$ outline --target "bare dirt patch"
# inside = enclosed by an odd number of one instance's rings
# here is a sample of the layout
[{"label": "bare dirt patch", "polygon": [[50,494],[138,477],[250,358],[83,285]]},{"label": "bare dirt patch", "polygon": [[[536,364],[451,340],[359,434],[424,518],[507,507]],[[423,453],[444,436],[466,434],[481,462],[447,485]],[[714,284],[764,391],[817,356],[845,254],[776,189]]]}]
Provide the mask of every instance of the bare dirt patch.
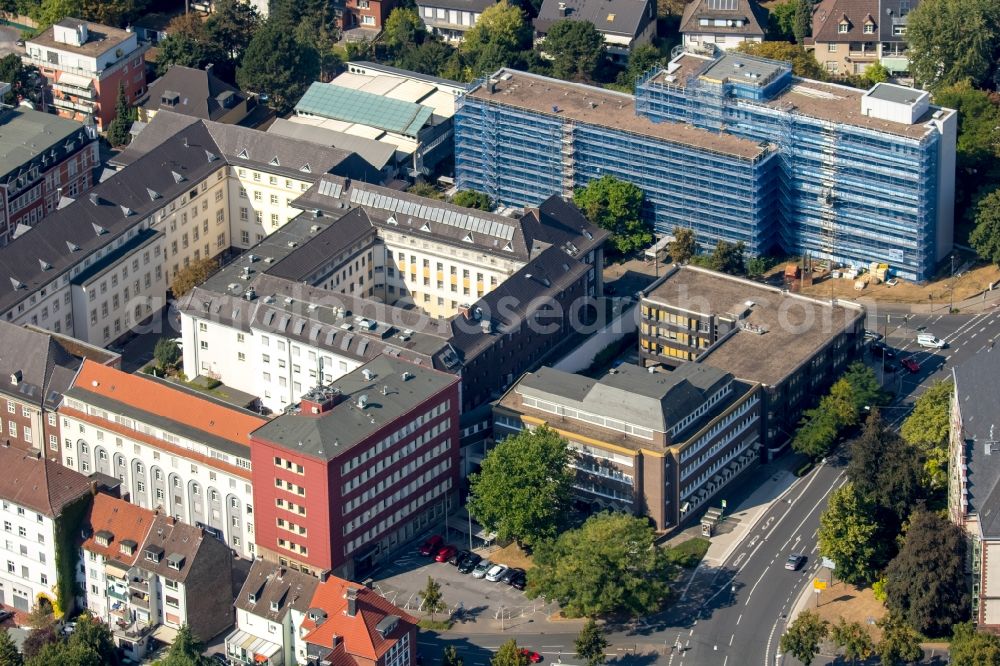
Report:
[{"label": "bare dirt patch", "polygon": [[834,624],[842,617],[847,621],[857,622],[866,627],[875,642],[881,639],[881,631],[874,623],[883,617],[887,612],[884,605],[875,598],[871,588],[862,589],[845,583],[835,581],[834,584],[819,593],[819,604],[816,608],[815,593],[808,608],[816,612],[823,618]]},{"label": "bare dirt patch", "polygon": [[510,567],[515,567],[528,570],[535,566],[530,556],[514,542],[507,546],[499,548],[491,553],[488,557],[492,562],[504,565]]},{"label": "bare dirt patch", "polygon": [[969,270],[953,280],[949,277],[924,284],[917,284],[898,279],[896,286],[891,287],[886,284],[870,285],[862,290],[855,290],[853,279],[827,279],[801,289],[802,294],[820,298],[828,298],[832,297],[853,300],[864,298],[871,298],[879,301],[929,305],[945,307],[952,301],[956,303],[979,294],[1000,279],[1000,270],[993,264]]}]

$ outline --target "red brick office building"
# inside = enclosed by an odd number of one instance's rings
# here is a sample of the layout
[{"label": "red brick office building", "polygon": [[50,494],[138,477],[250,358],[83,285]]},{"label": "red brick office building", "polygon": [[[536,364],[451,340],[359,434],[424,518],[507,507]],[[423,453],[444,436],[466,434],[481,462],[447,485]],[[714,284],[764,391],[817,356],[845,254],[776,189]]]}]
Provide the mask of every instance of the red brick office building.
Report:
[{"label": "red brick office building", "polygon": [[277,417],[251,434],[251,445],[257,552],[265,558],[314,575],[327,571],[346,578],[358,578],[407,541],[444,519],[459,473],[459,378],[383,354],[328,386],[312,390],[292,412]]}]

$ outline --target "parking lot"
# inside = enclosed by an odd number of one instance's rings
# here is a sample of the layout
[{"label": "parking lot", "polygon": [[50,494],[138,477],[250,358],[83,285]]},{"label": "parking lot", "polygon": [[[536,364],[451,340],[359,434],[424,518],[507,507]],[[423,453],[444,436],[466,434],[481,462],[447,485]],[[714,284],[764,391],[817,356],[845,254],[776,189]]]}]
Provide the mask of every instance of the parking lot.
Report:
[{"label": "parking lot", "polygon": [[[528,599],[524,593],[503,582],[494,582],[473,578],[472,574],[460,574],[457,566],[435,562],[432,557],[423,557],[416,552],[417,543],[412,552],[406,553],[376,571],[374,575],[374,589],[399,607],[421,617],[421,592],[426,586],[428,576],[440,583],[443,600],[449,610],[438,617],[453,615],[457,624],[480,624],[483,630],[510,630],[541,619],[557,610],[556,604],[539,599]],[[474,551],[486,559],[497,550],[484,548]]]}]

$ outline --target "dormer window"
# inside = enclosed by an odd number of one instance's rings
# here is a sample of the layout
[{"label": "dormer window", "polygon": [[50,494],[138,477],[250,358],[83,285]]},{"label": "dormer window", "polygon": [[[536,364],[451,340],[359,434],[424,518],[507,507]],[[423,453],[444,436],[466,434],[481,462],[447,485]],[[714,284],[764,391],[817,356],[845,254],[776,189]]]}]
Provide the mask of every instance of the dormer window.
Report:
[{"label": "dormer window", "polygon": [[129,540],[125,540],[120,543],[120,552],[125,555],[131,556],[135,553],[136,544]]},{"label": "dormer window", "polygon": [[114,536],[109,531],[102,530],[95,533],[95,539],[96,543],[103,547],[109,547]]},{"label": "dormer window", "polygon": [[850,26],[848,21],[844,20],[839,23],[838,29],[838,34],[848,34]]},{"label": "dormer window", "polygon": [[255,592],[251,592],[249,593],[248,594],[248,602],[253,604],[257,602],[257,595]]},{"label": "dormer window", "polygon": [[273,612],[277,612],[279,609],[279,602],[276,600],[274,600],[270,602],[270,610]]},{"label": "dormer window", "polygon": [[869,22],[864,25],[864,31],[863,29],[864,34],[874,34],[876,28],[875,23]]}]

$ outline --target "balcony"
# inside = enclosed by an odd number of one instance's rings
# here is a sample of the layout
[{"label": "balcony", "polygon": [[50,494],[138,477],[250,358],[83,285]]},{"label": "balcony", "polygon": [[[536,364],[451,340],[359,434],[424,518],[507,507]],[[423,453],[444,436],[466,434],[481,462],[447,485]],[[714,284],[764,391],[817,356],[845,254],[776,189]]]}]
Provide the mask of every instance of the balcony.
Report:
[{"label": "balcony", "polygon": [[107,595],[112,598],[121,601],[128,601],[128,591],[116,585],[112,585],[107,588]]},{"label": "balcony", "polygon": [[93,113],[95,109],[95,104],[84,101],[76,101],[69,99],[54,96],[52,102],[54,106],[58,108],[87,113]]},{"label": "balcony", "polygon": [[148,610],[150,606],[150,599],[149,594],[138,592],[131,592],[127,601],[138,608]]}]

